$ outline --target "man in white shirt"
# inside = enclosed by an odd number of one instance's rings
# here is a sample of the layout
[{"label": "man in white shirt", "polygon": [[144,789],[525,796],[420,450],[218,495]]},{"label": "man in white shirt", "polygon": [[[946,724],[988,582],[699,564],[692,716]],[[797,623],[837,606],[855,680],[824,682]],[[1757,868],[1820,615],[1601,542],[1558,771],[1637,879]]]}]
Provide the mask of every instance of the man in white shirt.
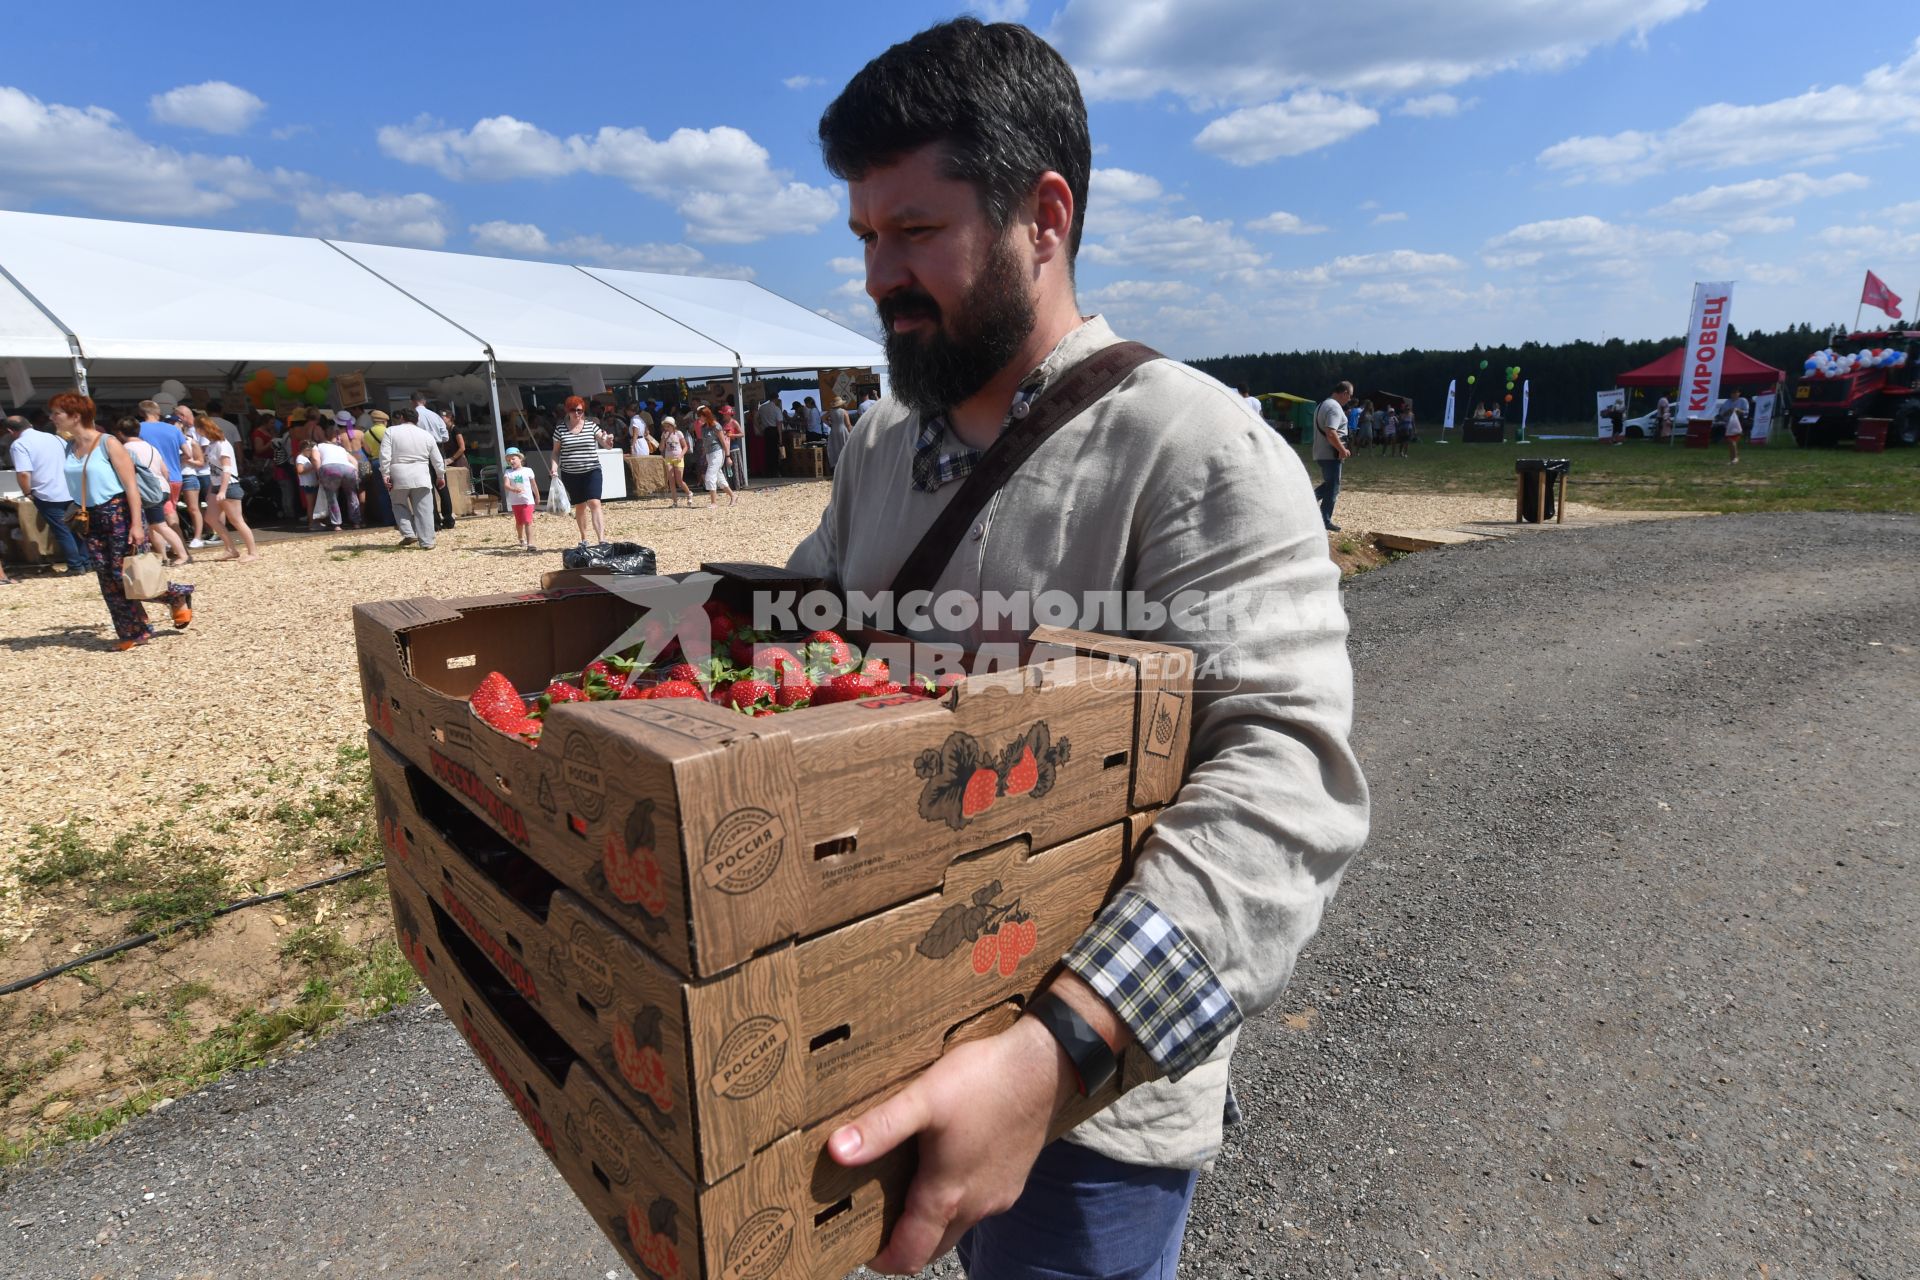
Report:
[{"label": "man in white shirt", "polygon": [[[445,418],[429,405],[427,392],[415,390],[411,398],[417,425],[434,439],[441,453],[443,465],[449,465],[449,455],[454,453],[453,434]],[[435,527],[451,530],[455,525],[451,488],[443,482],[434,492],[436,507]],[[423,540],[423,545],[431,547],[431,542]]]},{"label": "man in white shirt", "polygon": [[1260,399],[1252,395],[1246,386],[1240,385],[1237,389],[1243,401],[1255,416],[1264,419],[1263,407]]},{"label": "man in white shirt", "polygon": [[1342,381],[1338,383],[1330,396],[1320,404],[1315,413],[1312,456],[1322,473],[1322,482],[1314,490],[1327,531],[1340,531],[1331,519],[1340,487],[1342,463],[1351,454],[1346,442],[1348,431],[1347,407],[1354,395],[1351,382]]},{"label": "man in white shirt", "polygon": [[65,479],[64,468],[66,449],[62,441],[50,432],[29,426],[18,433],[9,450],[10,460],[23,494],[28,497],[49,527],[70,574],[88,571],[92,565],[84,546],[68,527],[68,521],[77,507]]}]

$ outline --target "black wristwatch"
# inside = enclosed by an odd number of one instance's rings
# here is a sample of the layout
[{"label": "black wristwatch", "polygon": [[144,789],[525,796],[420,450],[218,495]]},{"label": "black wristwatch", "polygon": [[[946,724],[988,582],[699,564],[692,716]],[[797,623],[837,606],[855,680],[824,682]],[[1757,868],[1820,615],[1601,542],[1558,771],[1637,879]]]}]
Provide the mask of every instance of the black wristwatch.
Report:
[{"label": "black wristwatch", "polygon": [[1037,1019],[1057,1041],[1072,1063],[1079,1080],[1079,1092],[1084,1096],[1090,1096],[1106,1085],[1118,1071],[1118,1060],[1109,1045],[1071,1005],[1049,991],[1041,994],[1028,1006],[1026,1012]]}]

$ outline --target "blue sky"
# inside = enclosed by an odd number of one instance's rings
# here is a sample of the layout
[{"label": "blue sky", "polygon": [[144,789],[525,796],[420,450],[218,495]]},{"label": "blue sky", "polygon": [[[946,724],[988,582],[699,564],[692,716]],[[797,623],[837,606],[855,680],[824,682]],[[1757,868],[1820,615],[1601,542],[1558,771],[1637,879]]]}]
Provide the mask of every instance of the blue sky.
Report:
[{"label": "blue sky", "polygon": [[[1735,325],[1850,322],[1869,266],[1913,307],[1920,292],[1920,10],[1909,3],[1859,3],[1833,21],[1777,0],[1363,0],[1350,6],[1275,0],[997,0],[972,11],[1027,22],[1068,54],[1089,98],[1096,171],[1079,271],[1083,309],[1103,311],[1123,331],[1183,357],[1296,348],[1392,349],[1678,333],[1695,279],[1736,279]],[[457,250],[745,277],[871,333],[843,189],[820,166],[814,131],[821,108],[866,58],[957,9],[916,3],[420,6],[337,3],[323,9],[192,3],[101,6],[81,25],[57,5],[14,12],[0,69],[0,208],[330,236]]]}]

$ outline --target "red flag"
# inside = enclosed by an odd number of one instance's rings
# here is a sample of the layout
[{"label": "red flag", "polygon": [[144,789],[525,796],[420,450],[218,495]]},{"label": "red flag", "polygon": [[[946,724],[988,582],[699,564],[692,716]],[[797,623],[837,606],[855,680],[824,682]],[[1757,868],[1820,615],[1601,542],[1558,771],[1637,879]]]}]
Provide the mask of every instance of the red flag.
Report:
[{"label": "red flag", "polygon": [[1870,269],[1866,274],[1861,303],[1876,307],[1893,319],[1901,319],[1902,315],[1900,308],[1902,299],[1893,293]]}]

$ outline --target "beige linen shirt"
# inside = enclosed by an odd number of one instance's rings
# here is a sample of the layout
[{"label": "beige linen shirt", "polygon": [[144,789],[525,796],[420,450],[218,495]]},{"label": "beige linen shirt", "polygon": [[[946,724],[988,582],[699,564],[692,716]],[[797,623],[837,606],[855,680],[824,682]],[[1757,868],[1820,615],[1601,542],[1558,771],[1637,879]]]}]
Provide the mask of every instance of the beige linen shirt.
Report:
[{"label": "beige linen shirt", "polygon": [[[936,592],[1134,592],[1171,610],[1159,624],[1127,632],[1136,638],[1188,646],[1200,660],[1187,779],[1144,843],[1127,888],[1145,897],[1197,947],[1238,1008],[1200,1063],[1180,1077],[1149,1082],[1073,1132],[1070,1139],[1123,1162],[1162,1167],[1201,1168],[1219,1148],[1237,1021],[1277,1001],[1369,824],[1367,787],[1348,744],[1353,689],[1339,585],[1308,479],[1295,453],[1228,388],[1188,366],[1166,359],[1149,362],[1047,439],[983,509],[935,586]],[[921,417],[889,398],[847,442],[820,525],[792,554],[790,566],[847,590],[881,593],[960,482],[924,494],[911,488],[911,465]],[[1066,336],[1035,373],[1041,384],[1118,338],[1095,316]],[[1171,612],[1183,592],[1199,592],[1227,609]],[[997,638],[978,630],[932,637],[972,645]]]}]

